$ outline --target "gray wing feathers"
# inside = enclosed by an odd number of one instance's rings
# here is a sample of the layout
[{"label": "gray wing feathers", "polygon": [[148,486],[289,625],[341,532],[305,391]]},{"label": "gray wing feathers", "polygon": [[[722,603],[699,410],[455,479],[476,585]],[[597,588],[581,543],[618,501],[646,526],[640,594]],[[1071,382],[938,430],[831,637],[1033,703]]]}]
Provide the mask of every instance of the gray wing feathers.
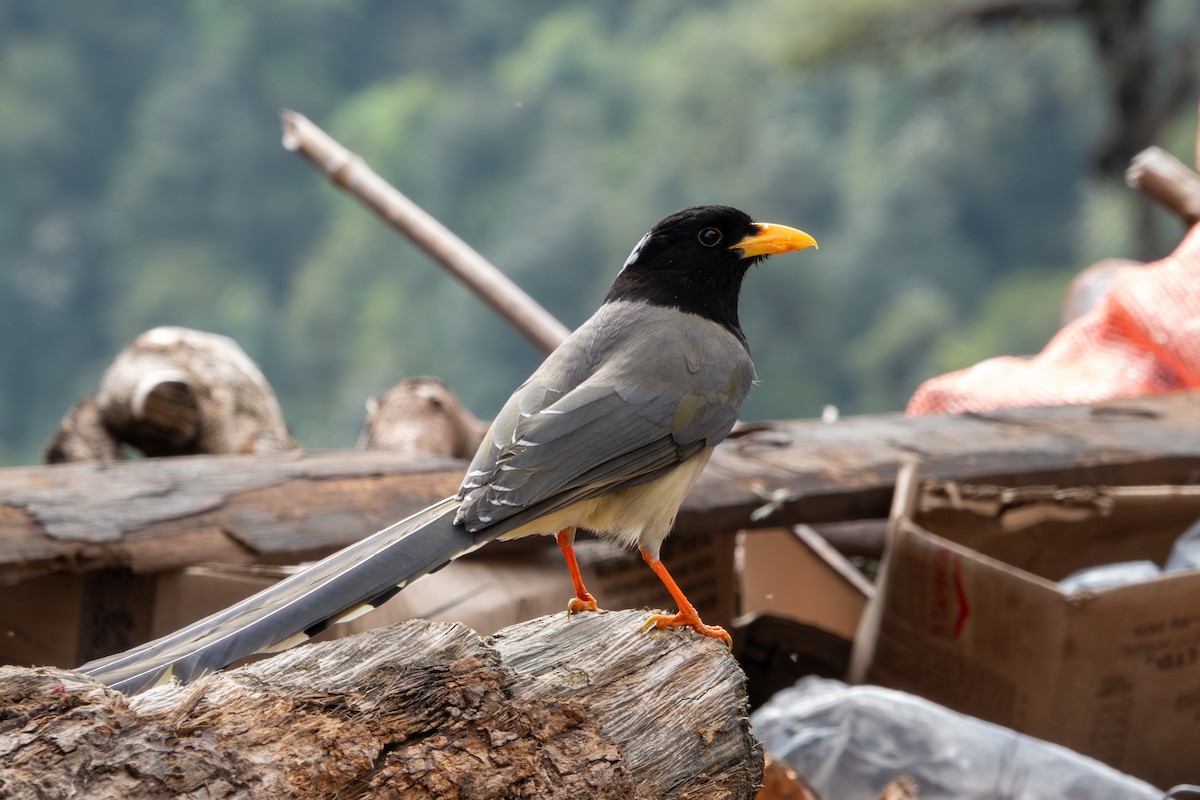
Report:
[{"label": "gray wing feathers", "polygon": [[170,635],[125,652],[86,664],[79,669],[122,691],[137,692],[171,676],[188,681],[254,653],[272,649],[302,632],[310,637],[351,610],[391,597],[398,589],[502,533],[505,525],[476,537],[452,523],[457,502],[447,499],[339,552],[256,595]]},{"label": "gray wing feathers", "polygon": [[[715,324],[671,309],[624,303],[608,304],[564,344],[565,362],[551,358],[521,387],[498,416],[460,491],[463,502],[456,519],[471,530],[479,530],[563,492],[577,499],[580,491],[592,496],[663,471],[724,438],[733,425],[753,379],[753,366],[739,341]],[[587,343],[589,361],[574,353]]]}]

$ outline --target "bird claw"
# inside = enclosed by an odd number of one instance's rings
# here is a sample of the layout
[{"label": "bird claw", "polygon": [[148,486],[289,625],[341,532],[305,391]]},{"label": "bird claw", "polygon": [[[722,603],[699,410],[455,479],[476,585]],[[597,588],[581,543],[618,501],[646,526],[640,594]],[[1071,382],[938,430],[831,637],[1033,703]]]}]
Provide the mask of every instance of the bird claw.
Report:
[{"label": "bird claw", "polygon": [[588,593],[583,597],[574,597],[570,599],[567,605],[567,616],[569,621],[571,614],[586,611],[598,611],[598,606],[595,598]]},{"label": "bird claw", "polygon": [[680,612],[674,615],[656,614],[649,617],[641,629],[644,634],[651,628],[690,627],[702,635],[707,637],[721,640],[732,651],[732,636],[720,626],[704,624],[697,615]]}]

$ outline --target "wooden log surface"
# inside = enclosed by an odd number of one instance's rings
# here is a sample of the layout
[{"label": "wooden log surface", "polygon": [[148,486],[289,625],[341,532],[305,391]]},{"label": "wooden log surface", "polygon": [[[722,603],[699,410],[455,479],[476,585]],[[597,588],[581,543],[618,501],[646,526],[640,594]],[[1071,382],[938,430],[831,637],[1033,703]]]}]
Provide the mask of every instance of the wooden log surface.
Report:
[{"label": "wooden log surface", "polygon": [[[457,490],[466,463],[462,460],[411,457],[383,452],[327,452],[201,457],[0,469],[0,585],[46,574],[122,567],[141,573],[184,567],[205,561],[282,563],[318,556],[355,541]],[[924,476],[1014,484],[1190,483],[1200,480],[1200,394],[1184,393],[1088,406],[1012,410],[957,416],[910,417],[891,415],[846,418],[834,423],[810,421],[752,423],[741,427],[720,447],[680,512],[675,535],[726,532],[751,527],[885,518],[897,472],[904,460],[920,459]]]},{"label": "wooden log surface", "polygon": [[187,686],[165,685],[129,699],[68,670],[0,667],[0,796],[14,799],[75,796],[93,798],[437,798],[471,800],[486,798],[751,798],[762,777],[762,751],[749,732],[744,676],[724,645],[686,630],[639,632],[645,611],[553,615],[512,626],[484,641],[466,626],[416,620],[323,644],[310,644]]}]

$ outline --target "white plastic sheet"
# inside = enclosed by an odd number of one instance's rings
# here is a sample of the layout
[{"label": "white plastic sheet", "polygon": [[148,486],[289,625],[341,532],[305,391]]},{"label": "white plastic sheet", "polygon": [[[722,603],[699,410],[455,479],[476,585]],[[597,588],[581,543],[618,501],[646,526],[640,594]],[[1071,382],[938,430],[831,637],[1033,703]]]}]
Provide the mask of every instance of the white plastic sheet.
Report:
[{"label": "white plastic sheet", "polygon": [[805,776],[824,799],[873,798],[893,779],[906,774],[915,780],[920,800],[1156,800],[1163,794],[1152,786],[1063,747],[1017,733],[1009,729],[957,713],[913,695],[872,686],[850,686],[835,680],[807,677],[777,695],[752,715],[753,730],[769,754],[781,759]]}]

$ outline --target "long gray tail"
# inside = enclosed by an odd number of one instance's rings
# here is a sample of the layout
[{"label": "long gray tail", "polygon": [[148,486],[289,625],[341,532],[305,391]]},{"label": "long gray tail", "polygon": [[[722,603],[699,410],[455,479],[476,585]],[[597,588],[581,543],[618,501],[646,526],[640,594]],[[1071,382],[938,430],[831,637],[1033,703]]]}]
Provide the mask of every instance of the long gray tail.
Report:
[{"label": "long gray tail", "polygon": [[305,570],[237,604],[164,637],[132,649],[84,664],[80,670],[119,690],[132,694],[174,677],[185,683],[255,653],[278,651],[316,635],[332,624],[348,620],[382,604],[410,583],[511,529],[514,525],[500,524],[474,535],[452,522],[459,501],[448,498],[332,555]]}]

